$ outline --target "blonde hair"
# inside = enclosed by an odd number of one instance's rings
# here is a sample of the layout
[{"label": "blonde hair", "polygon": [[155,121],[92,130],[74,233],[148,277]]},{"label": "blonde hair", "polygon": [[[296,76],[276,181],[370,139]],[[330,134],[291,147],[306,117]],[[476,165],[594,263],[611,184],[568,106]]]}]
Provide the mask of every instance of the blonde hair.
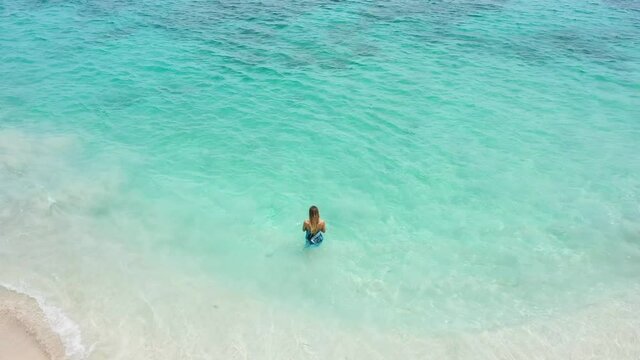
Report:
[{"label": "blonde hair", "polygon": [[311,232],[315,234],[317,232],[319,224],[319,219],[320,217],[318,208],[315,206],[311,206],[309,209],[309,223]]}]

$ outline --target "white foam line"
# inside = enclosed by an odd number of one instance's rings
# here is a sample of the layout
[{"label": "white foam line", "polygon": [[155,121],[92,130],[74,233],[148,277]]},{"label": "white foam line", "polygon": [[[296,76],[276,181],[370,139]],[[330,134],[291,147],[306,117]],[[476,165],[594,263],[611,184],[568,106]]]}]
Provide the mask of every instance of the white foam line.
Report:
[{"label": "white foam line", "polygon": [[43,312],[48,323],[51,328],[59,337],[64,347],[66,358],[73,360],[83,360],[87,358],[92,349],[87,350],[83,344],[81,333],[79,326],[72,320],[59,308],[49,304],[45,300],[43,296],[32,290],[28,289],[24,286],[14,286],[10,284],[0,284],[0,286],[35,299],[38,305]]}]

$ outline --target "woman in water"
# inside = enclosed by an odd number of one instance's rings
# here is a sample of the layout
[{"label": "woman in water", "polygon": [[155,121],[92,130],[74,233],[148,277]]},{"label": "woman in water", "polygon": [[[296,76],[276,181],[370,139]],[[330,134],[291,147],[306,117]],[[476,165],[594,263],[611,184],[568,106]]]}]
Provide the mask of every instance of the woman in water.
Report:
[{"label": "woman in water", "polygon": [[326,225],[325,221],[320,218],[319,211],[316,206],[311,206],[309,209],[309,219],[304,221],[302,230],[306,232],[305,238],[306,238],[307,245],[319,245],[323,240],[323,235],[326,231]]}]

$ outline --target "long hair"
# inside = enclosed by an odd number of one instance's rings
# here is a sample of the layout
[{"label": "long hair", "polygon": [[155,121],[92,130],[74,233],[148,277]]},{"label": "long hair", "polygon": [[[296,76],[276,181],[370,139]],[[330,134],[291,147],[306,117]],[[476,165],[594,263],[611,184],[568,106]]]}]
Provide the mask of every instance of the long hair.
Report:
[{"label": "long hair", "polygon": [[316,233],[318,229],[319,219],[320,217],[318,208],[315,206],[311,206],[309,209],[309,222],[311,230],[311,232],[315,234]]}]

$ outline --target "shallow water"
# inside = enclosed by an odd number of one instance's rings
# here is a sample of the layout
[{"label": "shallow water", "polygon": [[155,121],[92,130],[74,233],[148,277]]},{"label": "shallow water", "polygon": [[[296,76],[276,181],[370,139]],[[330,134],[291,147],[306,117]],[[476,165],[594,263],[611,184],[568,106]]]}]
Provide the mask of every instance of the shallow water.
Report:
[{"label": "shallow water", "polygon": [[[201,319],[213,318],[229,327],[262,329],[289,323],[294,330],[309,321],[331,329],[434,336],[512,327],[576,312],[593,305],[637,295],[640,270],[640,10],[633,1],[553,2],[498,1],[284,2],[147,1],[43,2],[21,0],[0,6],[0,282],[35,292],[68,313],[83,332],[87,356],[125,358],[159,344],[132,344],[133,334],[171,339],[173,356],[206,356],[202,338],[215,337],[253,354],[277,356],[262,340],[252,350],[251,339],[225,338]],[[300,225],[310,204],[318,205],[329,226],[325,244],[311,251],[304,250]],[[278,349],[288,339],[286,331],[271,340]]]}]

